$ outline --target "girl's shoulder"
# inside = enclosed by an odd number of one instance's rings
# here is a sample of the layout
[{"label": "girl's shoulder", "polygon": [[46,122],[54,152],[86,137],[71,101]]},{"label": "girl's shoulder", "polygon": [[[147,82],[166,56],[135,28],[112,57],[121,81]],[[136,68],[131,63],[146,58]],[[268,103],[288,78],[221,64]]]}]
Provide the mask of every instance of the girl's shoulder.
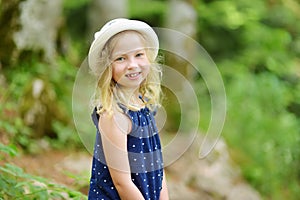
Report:
[{"label": "girl's shoulder", "polygon": [[107,132],[115,130],[116,131],[120,131],[125,134],[129,134],[131,130],[132,124],[131,119],[123,112],[118,110],[114,110],[112,113],[104,112],[100,114],[99,115],[98,122],[98,126],[100,130],[107,130]]}]

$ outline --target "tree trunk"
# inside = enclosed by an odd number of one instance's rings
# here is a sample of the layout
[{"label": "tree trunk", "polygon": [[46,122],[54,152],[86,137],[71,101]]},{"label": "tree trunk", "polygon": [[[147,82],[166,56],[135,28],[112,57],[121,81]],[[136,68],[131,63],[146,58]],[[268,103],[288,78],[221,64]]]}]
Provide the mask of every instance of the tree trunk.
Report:
[{"label": "tree trunk", "polygon": [[[165,64],[173,69],[185,77],[180,80],[170,80],[176,84],[177,90],[169,92],[168,90],[165,91],[167,98],[167,102],[166,109],[168,113],[168,119],[166,129],[171,132],[177,131],[182,122],[181,119],[192,118],[190,114],[194,112],[194,110],[187,106],[193,105],[193,103],[188,103],[180,97],[179,93],[187,93],[186,86],[187,82],[191,83],[195,70],[189,61],[195,53],[195,47],[192,42],[196,34],[196,24],[197,14],[194,8],[189,4],[187,2],[171,0],[169,3],[169,9],[166,15],[166,28],[172,29],[163,35],[162,39],[165,44],[166,52],[164,52]],[[190,124],[183,124],[185,131],[190,132]],[[165,79],[175,79],[169,74],[164,74]],[[173,33],[172,31],[178,31],[179,33]],[[171,87],[166,86],[169,90]],[[183,96],[187,97],[189,94]],[[189,121],[193,124],[192,120]],[[183,108],[183,104],[186,106]]]},{"label": "tree trunk", "polygon": [[10,60],[11,62],[13,52],[16,48],[15,44],[13,40],[13,36],[14,32],[18,29],[19,23],[18,16],[19,18],[19,11],[18,7],[20,3],[20,0],[3,0],[5,1],[0,1],[0,28],[1,26],[0,33],[0,65],[4,67],[10,65]]},{"label": "tree trunk", "polygon": [[[167,13],[166,22],[166,28],[170,28],[170,29],[178,31],[186,35],[187,37],[178,38],[177,35],[169,35],[163,39],[167,42],[167,46],[171,49],[176,49],[177,52],[180,52],[180,55],[176,55],[172,56],[170,63],[180,72],[185,76],[189,76],[190,72],[189,68],[191,67],[188,62],[189,60],[184,61],[183,58],[188,58],[192,59],[191,55],[192,56],[195,50],[193,45],[191,45],[189,40],[195,38],[197,29],[196,27],[197,13],[193,6],[184,1],[170,0],[169,5],[169,9]],[[175,61],[175,63],[171,62]]]},{"label": "tree trunk", "polygon": [[29,0],[21,2],[19,7],[20,11],[20,16],[19,20],[21,25],[20,30],[15,33],[13,38],[18,50],[20,51],[24,50],[28,50],[42,53],[42,59],[49,61],[53,61],[56,55],[56,48],[57,34],[62,22],[62,0],[40,1],[42,0]]}]

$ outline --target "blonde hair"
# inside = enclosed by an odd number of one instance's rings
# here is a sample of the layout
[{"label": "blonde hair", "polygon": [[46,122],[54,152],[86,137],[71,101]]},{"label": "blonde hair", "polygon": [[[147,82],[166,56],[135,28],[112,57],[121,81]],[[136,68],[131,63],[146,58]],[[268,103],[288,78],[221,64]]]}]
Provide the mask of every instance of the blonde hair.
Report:
[{"label": "blonde hair", "polygon": [[[98,114],[105,112],[112,114],[115,109],[120,110],[118,103],[121,103],[125,105],[127,109],[138,110],[138,109],[131,105],[130,105],[116,94],[118,89],[115,82],[112,77],[112,67],[111,65],[112,61],[110,56],[118,38],[121,37],[124,32],[128,32],[126,30],[115,35],[107,41],[99,57],[99,61],[98,68],[105,68],[102,74],[98,74],[99,77],[97,85],[96,90],[93,97],[93,106],[98,108],[97,109]],[[160,106],[161,96],[161,76],[162,72],[161,67],[158,63],[157,58],[155,58],[153,51],[149,48],[145,48],[147,57],[150,63],[150,68],[149,73],[145,79],[141,84],[139,88],[139,92],[141,95],[141,97],[147,107],[152,111]],[[147,47],[147,42],[143,36],[140,32],[129,30],[138,34],[145,43],[145,47]]]}]

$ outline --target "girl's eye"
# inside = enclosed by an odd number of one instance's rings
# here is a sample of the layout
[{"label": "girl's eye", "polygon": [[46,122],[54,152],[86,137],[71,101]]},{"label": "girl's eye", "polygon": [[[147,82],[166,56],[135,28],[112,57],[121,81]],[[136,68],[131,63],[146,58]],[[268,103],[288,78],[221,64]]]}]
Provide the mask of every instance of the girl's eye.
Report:
[{"label": "girl's eye", "polygon": [[141,57],[145,54],[143,53],[140,53],[136,54],[136,57]]},{"label": "girl's eye", "polygon": [[123,61],[126,59],[123,57],[119,57],[114,60],[116,61],[120,61],[118,62]]}]

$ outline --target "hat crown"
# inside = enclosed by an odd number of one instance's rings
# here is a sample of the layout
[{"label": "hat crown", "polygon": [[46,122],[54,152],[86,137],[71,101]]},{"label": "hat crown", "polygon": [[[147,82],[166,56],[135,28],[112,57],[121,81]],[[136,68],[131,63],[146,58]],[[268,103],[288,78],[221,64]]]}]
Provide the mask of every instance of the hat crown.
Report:
[{"label": "hat crown", "polygon": [[106,23],[99,31],[95,32],[94,36],[94,40],[95,40],[100,37],[102,33],[106,32],[110,27],[116,23],[120,23],[122,22],[126,23],[126,21],[130,21],[128,19],[124,18],[116,18],[118,19],[114,19]]}]

